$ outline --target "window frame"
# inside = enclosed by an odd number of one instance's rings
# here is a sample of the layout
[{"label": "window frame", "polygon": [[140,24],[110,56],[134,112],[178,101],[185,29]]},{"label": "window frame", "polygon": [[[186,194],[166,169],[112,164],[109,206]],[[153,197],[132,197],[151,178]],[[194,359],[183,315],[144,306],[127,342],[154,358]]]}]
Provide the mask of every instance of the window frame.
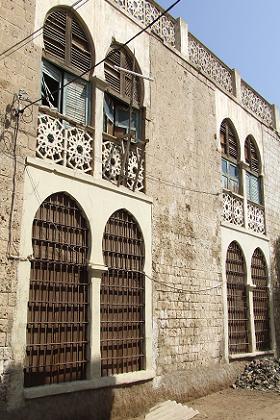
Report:
[{"label": "window frame", "polygon": [[[228,119],[224,119],[221,124],[219,133],[220,135],[221,159],[221,165],[222,183],[223,189],[225,189],[239,195],[242,195],[243,191],[242,185],[242,181],[240,163],[240,146],[238,137],[234,127],[232,123]],[[225,188],[224,185],[223,178],[224,176],[227,180],[228,187],[229,187],[230,181],[237,181],[238,185],[238,190],[236,191],[230,188]],[[235,140],[236,146],[236,158],[230,154],[230,136]],[[232,176],[230,173],[230,165],[235,166],[238,173],[237,177]],[[226,162],[227,172],[223,172],[223,162]],[[224,136],[225,142],[222,142],[222,135]],[[225,152],[223,149],[223,145],[225,145]]]}]

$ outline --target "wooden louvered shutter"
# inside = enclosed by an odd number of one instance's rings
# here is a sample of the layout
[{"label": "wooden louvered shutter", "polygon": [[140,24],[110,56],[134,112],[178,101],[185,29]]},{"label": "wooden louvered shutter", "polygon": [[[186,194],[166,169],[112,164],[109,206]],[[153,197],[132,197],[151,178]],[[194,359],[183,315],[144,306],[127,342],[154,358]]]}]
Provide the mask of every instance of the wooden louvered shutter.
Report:
[{"label": "wooden louvered shutter", "polygon": [[75,16],[70,11],[62,9],[57,9],[50,13],[47,18],[44,27],[43,35],[45,50],[48,53],[62,61],[66,66],[74,68],[79,71],[85,72],[89,70],[93,63],[91,45],[85,32]]},{"label": "wooden louvered shutter", "polygon": [[[114,68],[114,66],[119,66],[123,68],[131,71],[133,70],[133,61],[131,57],[123,50],[115,49],[116,50],[111,50],[106,59],[105,64],[105,78],[109,85],[112,90],[118,94],[128,102],[131,96],[132,82],[132,75],[119,70]],[[140,106],[140,83],[139,78],[135,77],[134,86],[133,99],[136,104]],[[137,72],[140,72],[137,66],[134,70]]]},{"label": "wooden louvered shutter", "polygon": [[245,144],[245,157],[246,163],[250,164],[249,165],[251,170],[256,173],[259,174],[260,170],[260,165],[259,158],[256,145],[255,146],[254,141],[251,137],[247,137]]},{"label": "wooden louvered shutter", "polygon": [[86,36],[84,32],[75,17],[73,17],[72,22],[72,34],[71,51],[70,49],[71,57],[70,61],[72,66],[82,71],[86,71],[90,69],[91,65],[91,59],[90,46]]},{"label": "wooden louvered shutter", "polygon": [[44,26],[43,35],[45,51],[65,61],[66,55],[66,11],[62,9],[63,10],[56,10],[50,14],[47,18]]},{"label": "wooden louvered shutter", "polygon": [[[88,123],[89,109],[89,97],[90,89],[89,84],[85,81],[81,79],[76,80],[72,81],[75,77],[69,74],[65,73],[64,81],[66,85],[64,89],[63,108],[63,113],[77,122],[85,125]],[[71,81],[69,85],[66,84]]]}]

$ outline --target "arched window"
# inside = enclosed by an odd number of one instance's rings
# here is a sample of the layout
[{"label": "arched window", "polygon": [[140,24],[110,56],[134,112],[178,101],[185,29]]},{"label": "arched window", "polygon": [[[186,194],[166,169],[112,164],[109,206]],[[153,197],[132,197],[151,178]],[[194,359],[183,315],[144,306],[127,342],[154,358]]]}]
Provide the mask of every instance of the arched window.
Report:
[{"label": "arched window", "polygon": [[141,370],[145,368],[145,353],[144,348],[145,326],[145,277],[143,273],[144,263],[144,243],[142,234],[136,221],[130,213],[123,209],[114,213],[107,222],[103,238],[103,247],[104,261],[109,270],[103,274],[101,284],[101,315],[101,375],[105,376]]},{"label": "arched window", "polygon": [[247,353],[249,349],[248,320],[248,310],[246,286],[246,274],[245,263],[242,251],[237,242],[233,241],[229,246],[227,251],[226,266],[227,290],[228,318],[228,329],[229,351],[230,354],[241,353]]},{"label": "arched window", "polygon": [[[130,119],[130,130],[136,140],[141,140],[143,135],[141,107],[142,103],[142,93],[143,89],[142,82],[139,77],[134,76],[130,73],[126,73],[125,70],[120,70],[119,67],[138,73],[140,73],[140,68],[136,61],[123,46],[112,46],[105,60],[105,78],[109,86],[108,91],[105,95],[104,102],[104,132],[116,137],[123,136],[129,132],[129,121]],[[132,94],[133,96],[131,119],[130,116],[130,111],[129,107]]]},{"label": "arched window", "polygon": [[53,108],[77,122],[84,124],[89,124],[91,120],[90,92],[89,77],[88,73],[74,81],[74,79],[82,73],[90,70],[94,62],[94,56],[93,45],[89,35],[83,27],[76,13],[69,8],[56,8],[48,14],[45,22],[43,31],[44,49],[44,58],[42,66],[42,104]]},{"label": "arched window", "polygon": [[245,143],[245,160],[248,165],[248,169],[246,171],[246,179],[247,199],[255,203],[260,204],[262,200],[261,197],[261,177],[260,179],[261,165],[260,158],[256,143],[252,136],[247,136]]},{"label": "arched window", "polygon": [[266,263],[265,258],[261,250],[258,247],[254,252],[251,262],[251,270],[252,282],[256,287],[253,291],[254,322],[255,323],[256,349],[260,351],[270,350],[270,336],[269,313],[269,300],[268,277],[267,267]]},{"label": "arched window", "polygon": [[239,150],[239,144],[237,136],[234,128],[231,122],[226,118],[222,123],[220,129],[220,141],[222,153],[222,184],[225,189],[238,193],[240,193],[240,173],[238,165],[240,155]]},{"label": "arched window", "polygon": [[25,387],[86,379],[88,336],[87,332],[88,318],[88,306],[89,302],[88,291],[89,286],[87,268],[87,258],[89,242],[89,232],[86,221],[75,201],[64,193],[57,193],[50,196],[42,203],[35,216],[33,223],[32,239],[33,247],[33,258],[31,262],[31,271],[27,327],[27,344],[24,374]]}]

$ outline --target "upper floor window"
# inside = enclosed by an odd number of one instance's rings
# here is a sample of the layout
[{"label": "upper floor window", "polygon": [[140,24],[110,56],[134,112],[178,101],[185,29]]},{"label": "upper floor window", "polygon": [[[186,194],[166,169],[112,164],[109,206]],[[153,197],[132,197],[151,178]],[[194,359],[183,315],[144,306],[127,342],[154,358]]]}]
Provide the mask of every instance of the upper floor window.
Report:
[{"label": "upper floor window", "polygon": [[81,73],[90,71],[94,61],[93,46],[89,36],[83,28],[77,17],[71,9],[58,8],[49,13],[46,19],[43,32],[44,46],[44,58],[42,68],[42,104],[48,106],[69,117],[78,123],[87,124],[91,123],[91,105],[90,101],[91,93],[88,73],[78,78]]},{"label": "upper floor window", "polygon": [[[143,136],[141,120],[142,88],[141,81],[138,77],[119,69],[120,68],[140,73],[140,69],[138,65],[125,49],[118,46],[113,46],[109,52],[105,61],[105,78],[109,86],[108,91],[105,95],[104,102],[104,132],[117,137],[126,135],[130,131],[135,140],[140,140]],[[130,103],[132,103],[132,109],[130,115]]]},{"label": "upper floor window", "polygon": [[247,136],[245,143],[245,161],[248,165],[248,169],[246,171],[246,181],[247,199],[255,203],[261,204],[262,200],[261,193],[261,180],[260,176],[261,166],[259,154],[255,141],[252,136]]},{"label": "upper floor window", "polygon": [[239,146],[237,136],[234,128],[230,121],[226,119],[222,123],[220,129],[220,141],[222,153],[222,182],[223,188],[239,193],[240,191],[240,173],[238,165],[239,155]]}]

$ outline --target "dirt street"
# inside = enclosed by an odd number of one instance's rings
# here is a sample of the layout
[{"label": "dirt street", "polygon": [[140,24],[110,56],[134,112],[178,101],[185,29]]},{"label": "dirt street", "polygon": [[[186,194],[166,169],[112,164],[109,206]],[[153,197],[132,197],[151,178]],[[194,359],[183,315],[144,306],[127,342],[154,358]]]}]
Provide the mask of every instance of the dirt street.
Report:
[{"label": "dirt street", "polygon": [[[273,392],[265,392],[252,390],[234,389],[227,389],[193,401],[188,402],[187,405],[198,410],[200,414],[194,417],[194,420],[268,420],[280,420],[280,394]],[[144,414],[143,416],[133,420],[144,420]]]}]

